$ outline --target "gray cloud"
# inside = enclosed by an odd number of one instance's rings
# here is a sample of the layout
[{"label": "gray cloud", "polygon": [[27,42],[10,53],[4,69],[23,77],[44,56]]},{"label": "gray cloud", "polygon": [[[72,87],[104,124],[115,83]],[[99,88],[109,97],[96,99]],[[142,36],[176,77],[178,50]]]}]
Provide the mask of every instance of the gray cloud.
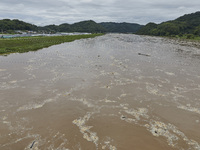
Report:
[{"label": "gray cloud", "polygon": [[68,23],[72,23],[84,20],[93,20],[97,22],[105,22],[109,21],[122,22],[129,22],[136,23],[145,24],[149,22],[154,22],[159,23],[165,21],[174,19],[182,15],[189,13],[195,12],[200,10],[200,0],[175,0],[177,1],[171,0],[164,1],[162,0],[118,0],[74,0],[76,1],[68,0],[19,0],[21,1],[13,0],[0,0],[0,19],[10,18],[11,19],[19,19],[31,23],[39,25],[55,24]]}]

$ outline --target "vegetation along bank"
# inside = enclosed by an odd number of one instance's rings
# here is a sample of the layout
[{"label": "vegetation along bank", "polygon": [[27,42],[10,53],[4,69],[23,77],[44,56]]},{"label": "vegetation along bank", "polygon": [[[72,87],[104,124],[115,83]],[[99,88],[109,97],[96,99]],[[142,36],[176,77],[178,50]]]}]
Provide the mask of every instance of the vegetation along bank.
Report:
[{"label": "vegetation along bank", "polygon": [[104,35],[102,34],[89,34],[85,35],[81,35],[55,36],[44,36],[32,37],[28,37],[14,38],[6,39],[0,38],[0,55],[3,55],[11,53],[21,53],[30,51],[34,51],[47,47],[54,45],[59,44],[66,42],[71,42],[75,40],[87,38],[95,38],[93,37]]}]

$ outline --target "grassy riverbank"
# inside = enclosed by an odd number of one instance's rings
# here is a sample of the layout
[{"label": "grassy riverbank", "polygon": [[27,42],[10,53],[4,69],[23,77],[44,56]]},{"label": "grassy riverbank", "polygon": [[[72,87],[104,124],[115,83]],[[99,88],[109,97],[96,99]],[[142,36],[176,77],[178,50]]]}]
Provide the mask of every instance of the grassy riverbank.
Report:
[{"label": "grassy riverbank", "polygon": [[34,51],[47,47],[54,45],[59,44],[66,42],[71,42],[75,40],[86,38],[92,38],[94,37],[104,35],[102,34],[89,34],[87,35],[81,35],[55,36],[50,36],[30,37],[13,38],[9,39],[0,39],[0,55],[3,55],[11,53],[21,53],[30,51]]},{"label": "grassy riverbank", "polygon": [[174,37],[181,39],[191,40],[196,41],[200,41],[200,36],[196,36],[191,34],[186,34],[188,35],[178,36],[178,35]]}]

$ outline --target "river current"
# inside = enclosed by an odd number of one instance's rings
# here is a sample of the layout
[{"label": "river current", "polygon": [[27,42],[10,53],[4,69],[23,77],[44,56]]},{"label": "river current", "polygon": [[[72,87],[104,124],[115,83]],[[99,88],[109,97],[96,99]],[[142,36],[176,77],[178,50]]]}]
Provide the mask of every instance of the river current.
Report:
[{"label": "river current", "polygon": [[106,34],[106,35],[90,39],[84,39],[45,48],[35,52],[31,52],[20,54],[11,54],[7,56],[0,56],[0,150],[104,150],[200,150],[200,43],[156,37],[141,36],[129,34]]}]

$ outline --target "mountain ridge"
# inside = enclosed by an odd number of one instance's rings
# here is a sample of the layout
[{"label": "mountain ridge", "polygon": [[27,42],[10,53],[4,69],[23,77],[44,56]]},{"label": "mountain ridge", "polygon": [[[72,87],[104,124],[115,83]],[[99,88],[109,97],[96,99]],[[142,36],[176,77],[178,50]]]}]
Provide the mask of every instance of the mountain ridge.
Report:
[{"label": "mountain ridge", "polygon": [[10,31],[23,30],[30,30],[44,33],[45,32],[49,33],[64,32],[79,32],[100,33],[133,33],[141,35],[167,36],[178,36],[180,37],[185,36],[187,37],[200,36],[200,11],[198,11],[190,14],[186,14],[177,18],[177,19],[172,20],[163,22],[159,24],[158,24],[151,22],[145,25],[146,26],[135,23],[130,23],[124,22],[120,23],[112,22],[106,22],[96,23],[95,21],[91,20],[82,21],[71,24],[65,23],[63,23],[59,25],[54,25],[54,24],[43,26],[36,26],[36,25],[24,22],[17,19],[9,20],[11,19],[6,19],[0,20],[0,32],[2,32],[9,33]]},{"label": "mountain ridge", "polygon": [[43,26],[37,26],[33,24],[27,23],[23,21],[21,21],[17,19],[9,20],[11,19],[2,19],[4,20],[0,20],[0,27],[1,31],[5,31],[22,30],[29,30],[43,32],[53,32],[51,33],[60,32],[80,32],[99,33],[104,33],[109,32],[114,33],[112,32],[119,33],[134,33],[143,25],[141,25],[134,23],[128,23],[124,22],[122,23],[110,22],[96,23],[95,21],[91,20],[87,20],[74,23],[73,24],[63,23],[59,25],[54,25],[54,24]]},{"label": "mountain ridge", "polygon": [[197,12],[189,14],[184,14],[186,15],[181,16],[176,19],[164,22],[163,22],[159,24],[152,23],[152,22],[147,24],[141,28],[135,33],[141,35],[145,35],[164,36],[177,36],[181,37],[183,36],[187,36],[188,38],[192,36],[200,36],[200,11],[197,11]]}]

